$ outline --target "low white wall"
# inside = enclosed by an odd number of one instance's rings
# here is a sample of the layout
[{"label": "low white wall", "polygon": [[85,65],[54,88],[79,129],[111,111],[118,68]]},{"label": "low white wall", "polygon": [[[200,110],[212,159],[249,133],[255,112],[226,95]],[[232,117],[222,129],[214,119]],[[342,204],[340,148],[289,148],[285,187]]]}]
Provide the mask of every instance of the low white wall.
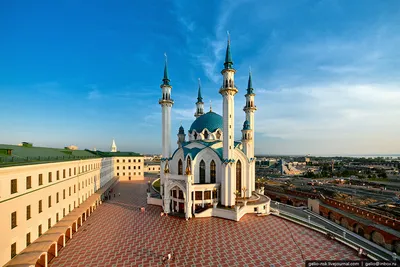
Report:
[{"label": "low white wall", "polygon": [[153,205],[162,206],[162,199],[155,198],[149,197],[147,199],[147,204]]},{"label": "low white wall", "polygon": [[195,218],[200,218],[209,217],[213,216],[213,208],[208,208],[210,209],[207,209],[199,213],[195,213]]},{"label": "low white wall", "polygon": [[236,212],[234,211],[218,208],[213,208],[212,211],[212,216],[219,217],[232,220],[237,220]]}]

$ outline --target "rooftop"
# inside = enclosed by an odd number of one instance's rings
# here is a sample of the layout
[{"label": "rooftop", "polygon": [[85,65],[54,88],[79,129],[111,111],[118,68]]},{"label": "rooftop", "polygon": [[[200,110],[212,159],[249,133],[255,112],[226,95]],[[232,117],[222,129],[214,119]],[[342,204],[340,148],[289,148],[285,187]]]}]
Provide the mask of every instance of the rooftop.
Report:
[{"label": "rooftop", "polygon": [[3,167],[19,166],[24,165],[39,164],[84,159],[91,159],[105,157],[111,157],[116,156],[120,157],[129,156],[143,156],[134,152],[107,152],[84,150],[74,150],[67,148],[58,148],[36,147],[29,143],[23,143],[23,145],[14,145],[0,144],[0,168]]}]

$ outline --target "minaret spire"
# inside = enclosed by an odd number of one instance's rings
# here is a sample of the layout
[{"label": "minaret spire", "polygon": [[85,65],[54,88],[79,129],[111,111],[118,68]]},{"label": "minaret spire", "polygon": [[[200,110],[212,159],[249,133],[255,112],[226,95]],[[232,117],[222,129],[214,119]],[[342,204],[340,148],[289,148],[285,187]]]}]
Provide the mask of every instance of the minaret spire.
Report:
[{"label": "minaret spire", "polygon": [[164,52],[165,60],[164,72],[163,83],[165,85],[169,85],[170,79],[169,81],[168,73],[167,58],[167,54],[165,53]]},{"label": "minaret spire", "polygon": [[231,56],[230,41],[230,34],[228,30],[227,32],[228,38],[227,45],[225,61],[224,65],[225,67],[225,69],[231,69],[233,64],[232,55]]},{"label": "minaret spire", "polygon": [[203,99],[201,95],[201,82],[199,77],[198,80],[198,85],[199,83],[198,92],[198,99],[197,97],[198,101],[198,102],[202,102]]},{"label": "minaret spire", "polygon": [[249,69],[249,76],[248,81],[247,94],[254,94],[252,84],[252,77],[251,66]]},{"label": "minaret spire", "polygon": [[199,77],[198,79],[198,95],[197,100],[199,100],[195,103],[196,105],[196,111],[194,115],[197,118],[202,115],[204,114],[204,106],[203,99],[201,93],[201,82]]}]

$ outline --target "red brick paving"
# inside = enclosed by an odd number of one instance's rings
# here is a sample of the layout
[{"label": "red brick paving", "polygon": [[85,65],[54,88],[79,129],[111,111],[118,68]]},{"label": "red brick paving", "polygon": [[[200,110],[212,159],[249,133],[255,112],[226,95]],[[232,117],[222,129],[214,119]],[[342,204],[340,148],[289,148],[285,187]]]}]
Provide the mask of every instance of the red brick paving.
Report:
[{"label": "red brick paving", "polygon": [[[173,217],[160,217],[161,207],[146,205],[146,193],[147,185],[145,181],[120,182],[116,189],[122,195],[102,204],[88,219],[60,252],[59,256],[51,262],[50,266],[163,266],[162,256],[174,251],[176,258],[169,266],[269,266],[274,263],[275,267],[284,266],[303,266],[304,261],[301,256],[300,249],[306,260],[359,260],[355,251],[333,240],[328,240],[321,234],[285,220],[272,216],[258,217],[252,214],[246,215],[238,222],[215,218],[194,219],[187,221]],[[147,207],[144,213],[139,210],[141,206]]]}]

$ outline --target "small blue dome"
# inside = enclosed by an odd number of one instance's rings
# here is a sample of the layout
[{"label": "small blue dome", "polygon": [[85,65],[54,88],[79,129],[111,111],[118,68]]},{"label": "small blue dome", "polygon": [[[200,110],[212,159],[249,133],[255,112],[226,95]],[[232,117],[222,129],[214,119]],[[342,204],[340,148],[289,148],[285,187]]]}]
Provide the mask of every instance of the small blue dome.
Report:
[{"label": "small blue dome", "polygon": [[243,125],[243,130],[250,130],[250,124],[248,120],[245,120],[244,124]]},{"label": "small blue dome", "polygon": [[189,132],[192,132],[194,130],[199,133],[206,129],[211,132],[215,132],[218,128],[219,129],[223,130],[223,117],[211,111],[197,118],[192,124],[190,128]]}]

